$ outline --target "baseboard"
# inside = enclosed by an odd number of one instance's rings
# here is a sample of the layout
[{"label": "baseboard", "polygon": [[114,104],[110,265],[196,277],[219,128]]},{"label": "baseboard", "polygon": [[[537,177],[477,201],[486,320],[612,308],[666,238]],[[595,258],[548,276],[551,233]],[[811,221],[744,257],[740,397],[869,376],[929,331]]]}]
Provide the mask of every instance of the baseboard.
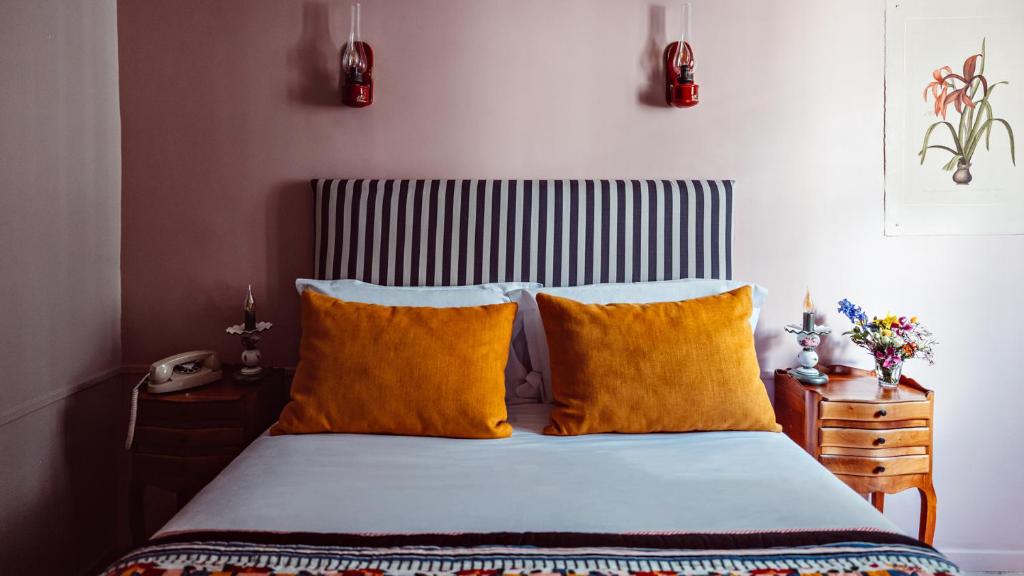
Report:
[{"label": "baseboard", "polygon": [[1024,550],[972,549],[942,548],[941,551],[958,565],[963,571],[976,572],[1024,572]]},{"label": "baseboard", "polygon": [[4,426],[63,399],[88,389],[100,383],[110,379],[120,374],[122,370],[122,366],[117,366],[102,372],[95,376],[77,384],[43,394],[23,402],[0,414],[0,427]]}]

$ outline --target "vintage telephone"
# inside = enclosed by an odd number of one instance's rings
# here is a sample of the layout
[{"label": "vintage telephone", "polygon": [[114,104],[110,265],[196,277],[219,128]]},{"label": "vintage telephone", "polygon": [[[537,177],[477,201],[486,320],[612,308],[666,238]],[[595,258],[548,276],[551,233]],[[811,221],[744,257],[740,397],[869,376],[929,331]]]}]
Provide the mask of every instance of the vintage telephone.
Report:
[{"label": "vintage telephone", "polygon": [[145,383],[147,392],[159,394],[186,390],[214,382],[222,378],[221,364],[217,355],[213,351],[201,350],[182,353],[165,358],[151,365],[149,372],[140,380],[132,390],[129,428],[126,443],[126,449],[131,447],[134,434],[139,390]]},{"label": "vintage telephone", "polygon": [[213,351],[192,351],[171,356],[152,364],[149,373],[146,378],[148,382],[147,391],[151,393],[166,393],[184,390],[204,385],[219,380],[221,376],[221,364],[219,359]]}]

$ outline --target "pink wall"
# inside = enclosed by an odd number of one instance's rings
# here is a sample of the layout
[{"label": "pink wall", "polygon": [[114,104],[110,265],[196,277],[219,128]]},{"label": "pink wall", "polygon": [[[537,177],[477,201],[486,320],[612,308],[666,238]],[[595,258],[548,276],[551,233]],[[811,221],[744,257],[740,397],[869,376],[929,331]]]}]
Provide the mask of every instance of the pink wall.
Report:
[{"label": "pink wall", "polygon": [[119,378],[108,378],[121,364],[120,222],[121,179],[115,0],[4,0],[0,5],[0,322],[0,570],[5,573],[76,574],[109,550],[122,510],[118,511],[118,442],[126,412]]},{"label": "pink wall", "polygon": [[[364,36],[377,49],[377,101],[360,112],[335,106],[336,52],[348,30],[346,2],[251,0],[244,3],[195,0],[180,2],[119,2],[124,171],[123,261],[125,361],[143,364],[177,350],[210,346],[232,359],[239,350],[222,328],[239,320],[244,285],[253,282],[264,318],[277,322],[265,343],[272,364],[294,364],[298,333],[293,277],[311,273],[308,178],[320,176],[448,177],[730,177],[738,179],[737,276],[758,281],[772,290],[758,336],[765,369],[790,364],[796,346],[780,333],[782,324],[795,318],[807,284],[826,312],[843,296],[874,310],[912,311],[930,322],[943,341],[937,367],[913,365],[907,371],[938,391],[936,476],[939,495],[938,543],[970,568],[1024,568],[1023,467],[997,439],[1024,434],[1018,411],[1024,396],[1012,358],[1018,357],[1024,313],[1014,304],[1024,273],[1024,237],[885,238],[882,234],[883,162],[883,2],[873,1],[751,0],[695,1],[696,46],[703,103],[689,112],[660,107],[655,58],[667,39],[663,22],[678,22],[676,3],[579,0],[364,2]],[[908,493],[890,499],[889,515],[910,530],[916,525],[916,498]],[[864,356],[832,337],[831,358],[864,364]]]},{"label": "pink wall", "polygon": [[0,75],[4,80],[0,110],[0,171],[4,193],[0,197],[0,300],[6,304],[0,316],[0,362],[3,384],[0,388],[0,417],[30,408],[47,394],[56,395],[77,384],[120,365],[120,172],[116,27],[113,2],[98,0],[83,2],[17,0],[3,3],[0,12]]}]

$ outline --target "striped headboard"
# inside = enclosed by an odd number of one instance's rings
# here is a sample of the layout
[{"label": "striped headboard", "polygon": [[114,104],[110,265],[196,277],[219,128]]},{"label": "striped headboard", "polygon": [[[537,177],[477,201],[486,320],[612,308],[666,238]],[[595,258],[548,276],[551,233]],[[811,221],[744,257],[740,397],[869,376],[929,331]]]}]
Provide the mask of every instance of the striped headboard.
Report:
[{"label": "striped headboard", "polygon": [[356,279],[386,285],[459,285],[509,281],[534,281],[549,286],[687,278],[731,279],[733,181],[727,180],[362,180],[315,179],[311,182],[315,196],[315,277],[321,279]]}]

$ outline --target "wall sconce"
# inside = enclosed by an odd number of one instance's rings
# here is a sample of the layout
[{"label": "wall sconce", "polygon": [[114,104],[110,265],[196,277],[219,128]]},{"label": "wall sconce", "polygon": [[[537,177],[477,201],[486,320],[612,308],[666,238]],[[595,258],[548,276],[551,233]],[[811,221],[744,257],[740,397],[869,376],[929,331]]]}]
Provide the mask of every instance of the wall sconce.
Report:
[{"label": "wall sconce", "polygon": [[664,50],[664,62],[666,78],[666,102],[671,106],[679,108],[688,108],[699,104],[699,87],[694,81],[693,77],[695,65],[693,50],[689,42],[691,38],[690,24],[691,20],[690,13],[691,7],[689,3],[685,3],[682,7],[681,37],[679,41],[670,43]]},{"label": "wall sconce", "polygon": [[361,41],[360,26],[360,4],[356,3],[351,6],[351,21],[349,38],[341,54],[341,90],[342,102],[347,106],[359,108],[365,107],[371,104],[373,100],[373,82],[372,78],[373,60],[373,49],[365,42]]}]

